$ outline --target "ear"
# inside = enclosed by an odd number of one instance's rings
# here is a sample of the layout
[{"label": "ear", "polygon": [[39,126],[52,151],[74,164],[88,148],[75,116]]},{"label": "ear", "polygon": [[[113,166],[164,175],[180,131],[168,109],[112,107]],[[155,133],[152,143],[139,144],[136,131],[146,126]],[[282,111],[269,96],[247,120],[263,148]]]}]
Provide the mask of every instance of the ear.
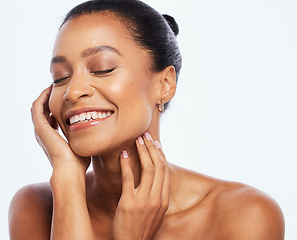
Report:
[{"label": "ear", "polygon": [[174,97],[176,90],[176,74],[175,69],[173,65],[171,65],[167,67],[162,71],[160,82],[161,86],[160,91],[160,100],[159,104],[161,103],[161,99],[163,104],[168,102]]}]

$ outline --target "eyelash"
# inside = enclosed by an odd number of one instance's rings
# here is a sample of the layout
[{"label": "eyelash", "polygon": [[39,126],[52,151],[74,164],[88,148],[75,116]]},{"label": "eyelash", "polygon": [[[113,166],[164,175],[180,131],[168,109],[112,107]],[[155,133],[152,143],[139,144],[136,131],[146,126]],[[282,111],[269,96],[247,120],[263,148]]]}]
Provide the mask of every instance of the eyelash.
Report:
[{"label": "eyelash", "polygon": [[101,74],[106,74],[110,73],[116,69],[114,68],[110,69],[109,69],[102,71],[95,71],[91,73],[95,75],[98,74],[100,75]]},{"label": "eyelash", "polygon": [[[97,75],[101,75],[110,73],[116,69],[114,68],[110,69],[109,69],[102,71],[97,71],[91,72],[92,74]],[[55,84],[60,82],[69,78],[71,76],[68,76],[66,77],[54,80],[53,83]]]},{"label": "eyelash", "polygon": [[67,76],[69,77],[66,77],[54,80],[53,83],[56,84],[64,80],[65,80],[71,76]]}]

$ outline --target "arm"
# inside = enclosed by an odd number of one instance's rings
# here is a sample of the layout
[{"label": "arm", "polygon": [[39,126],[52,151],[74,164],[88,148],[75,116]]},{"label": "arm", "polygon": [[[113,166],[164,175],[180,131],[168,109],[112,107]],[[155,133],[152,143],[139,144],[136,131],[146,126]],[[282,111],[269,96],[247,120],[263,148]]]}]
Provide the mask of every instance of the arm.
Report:
[{"label": "arm", "polygon": [[32,112],[32,117],[35,129],[36,138],[46,153],[53,167],[53,172],[50,182],[53,194],[53,211],[51,233],[51,240],[69,239],[73,240],[77,239],[82,240],[86,239],[87,240],[93,239],[93,233],[86,202],[85,175],[87,169],[90,163],[90,159],[80,157],[73,153],[68,144],[55,130],[53,127],[57,126],[57,124],[51,115],[48,107],[48,102],[51,90],[51,86],[43,92],[37,100],[33,103]]},{"label": "arm", "polygon": [[56,170],[50,181],[52,189],[53,195],[53,217],[51,233],[51,240],[62,240],[69,239],[73,240],[77,239],[84,240],[84,239],[89,240],[94,239],[93,234],[91,223],[87,207],[86,200],[85,177],[84,175],[73,177],[72,174],[68,175],[63,172],[59,174]]},{"label": "arm", "polygon": [[[10,225],[12,240],[40,239],[43,240],[48,239],[57,240],[61,239],[82,240],[89,240],[93,239],[93,233],[89,216],[86,204],[85,181],[85,174],[90,162],[90,158],[82,158],[73,153],[68,144],[56,131],[57,125],[56,121],[50,114],[48,106],[48,102],[51,91],[51,86],[43,92],[33,104],[31,111],[33,120],[36,138],[48,157],[53,167],[53,172],[50,183],[51,184],[53,203],[53,211],[51,224],[43,219],[44,207],[42,204],[35,204],[39,201],[33,201],[30,204],[30,191],[23,191],[15,197],[11,204]],[[26,222],[21,226],[23,221]]]}]

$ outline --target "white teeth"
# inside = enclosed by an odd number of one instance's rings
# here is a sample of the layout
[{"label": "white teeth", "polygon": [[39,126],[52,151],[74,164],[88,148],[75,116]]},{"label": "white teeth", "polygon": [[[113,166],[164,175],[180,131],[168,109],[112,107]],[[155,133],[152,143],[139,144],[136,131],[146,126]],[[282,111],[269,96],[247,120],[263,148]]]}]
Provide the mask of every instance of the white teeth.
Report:
[{"label": "white teeth", "polygon": [[75,115],[74,118],[74,122],[78,122],[80,120],[79,115]]},{"label": "white teeth", "polygon": [[82,121],[84,121],[86,118],[86,113],[81,113],[79,116],[79,120]]},{"label": "white teeth", "polygon": [[90,120],[101,119],[105,118],[113,114],[111,113],[113,112],[109,111],[107,112],[89,112],[83,113],[76,115],[70,117],[69,121],[71,125],[80,122],[86,122]]},{"label": "white teeth", "polygon": [[74,116],[70,117],[70,124],[73,124],[74,120]]},{"label": "white teeth", "polygon": [[89,120],[91,119],[91,113],[89,111],[86,115],[86,119]]},{"label": "white teeth", "polygon": [[97,112],[93,112],[91,113],[92,119],[97,119],[98,117],[98,116]]}]

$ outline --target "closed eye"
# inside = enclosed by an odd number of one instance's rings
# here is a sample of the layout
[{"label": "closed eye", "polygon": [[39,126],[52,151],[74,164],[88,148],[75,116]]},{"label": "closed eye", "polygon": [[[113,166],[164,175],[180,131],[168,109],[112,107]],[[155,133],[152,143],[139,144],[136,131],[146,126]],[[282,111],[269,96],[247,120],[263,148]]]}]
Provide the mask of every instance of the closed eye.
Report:
[{"label": "closed eye", "polygon": [[[92,74],[97,75],[104,75],[112,72],[116,69],[114,68],[110,69],[109,69],[101,71],[95,71],[91,72]],[[52,82],[55,84],[59,83],[69,78],[71,77],[69,76],[66,77],[57,79]]]},{"label": "closed eye", "polygon": [[68,76],[66,77],[54,80],[53,83],[56,84],[60,82],[69,78],[71,76]]},{"label": "closed eye", "polygon": [[109,69],[101,71],[93,71],[92,74],[97,75],[102,75],[110,73],[114,71],[116,69],[114,68],[110,69]]}]

